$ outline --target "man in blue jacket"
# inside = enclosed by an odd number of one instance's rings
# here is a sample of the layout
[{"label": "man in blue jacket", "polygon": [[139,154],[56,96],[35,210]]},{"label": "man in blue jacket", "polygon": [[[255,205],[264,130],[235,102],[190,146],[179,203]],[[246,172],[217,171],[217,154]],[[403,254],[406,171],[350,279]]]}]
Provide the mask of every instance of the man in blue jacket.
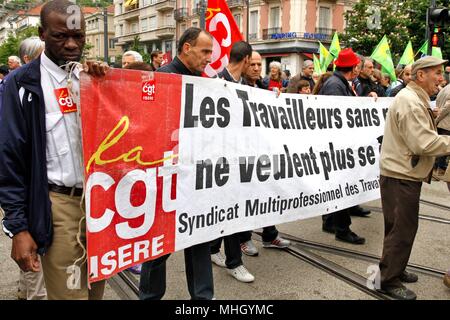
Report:
[{"label": "man in blue jacket", "polygon": [[[349,83],[358,76],[359,72],[360,59],[356,55],[351,48],[342,50],[339,54],[338,58],[335,62],[336,70],[334,73],[324,84],[318,95],[349,96],[357,96],[354,90]],[[329,214],[323,215],[323,223],[322,228],[324,232],[335,233],[335,239],[353,244],[365,244],[365,239],[359,236],[350,230],[351,221],[350,212],[353,208],[349,208]]]},{"label": "man in blue jacket", "polygon": [[55,0],[45,4],[41,10],[39,36],[45,43],[45,50],[39,58],[24,66],[11,76],[5,87],[0,115],[0,203],[5,214],[2,224],[4,232],[12,238],[11,256],[23,271],[40,271],[37,254],[42,255],[42,266],[49,299],[102,299],[104,282],[94,283],[89,291],[87,287],[87,266],[83,259],[85,234],[81,204],[83,173],[78,103],[76,96],[79,91],[79,81],[77,63],[80,59],[85,42],[85,23],[80,7],[67,0]]}]

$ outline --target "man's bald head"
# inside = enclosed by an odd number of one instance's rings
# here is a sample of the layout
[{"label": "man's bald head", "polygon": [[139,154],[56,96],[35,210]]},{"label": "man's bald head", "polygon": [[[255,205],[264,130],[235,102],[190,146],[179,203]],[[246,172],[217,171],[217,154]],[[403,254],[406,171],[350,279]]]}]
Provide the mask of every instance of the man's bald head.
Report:
[{"label": "man's bald head", "polygon": [[45,53],[53,62],[59,66],[66,64],[71,61],[80,61],[85,43],[85,21],[80,7],[67,0],[54,0],[45,4],[41,11],[41,25],[38,30],[40,39],[45,42]]},{"label": "man's bald head", "polygon": [[84,18],[81,12],[81,8],[73,2],[68,0],[53,0],[44,4],[40,13],[40,19],[41,27],[45,30],[48,26],[48,16],[52,13],[56,13],[65,15],[69,16],[73,16],[73,22],[75,25],[78,19],[78,29],[80,28],[79,25]]}]

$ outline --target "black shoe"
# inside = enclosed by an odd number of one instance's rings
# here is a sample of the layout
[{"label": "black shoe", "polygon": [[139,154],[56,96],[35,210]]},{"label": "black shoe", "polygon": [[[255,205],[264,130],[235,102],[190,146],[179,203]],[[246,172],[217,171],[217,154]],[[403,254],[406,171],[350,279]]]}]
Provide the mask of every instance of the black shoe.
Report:
[{"label": "black shoe", "polygon": [[325,226],[327,225],[322,225],[322,230],[325,232],[335,234],[335,228],[333,227]]},{"label": "black shoe", "polygon": [[351,231],[350,231],[343,233],[339,233],[337,232],[335,237],[336,239],[341,241],[353,244],[364,244],[365,242],[365,238],[361,237],[358,236],[358,235]]},{"label": "black shoe", "polygon": [[408,272],[406,270],[401,274],[400,279],[400,281],[407,283],[414,283],[418,281],[418,276],[416,274]]},{"label": "black shoe", "polygon": [[371,211],[367,209],[363,208],[359,205],[352,208],[350,208],[349,213],[352,216],[366,217],[370,215],[371,213]]},{"label": "black shoe", "polygon": [[405,287],[393,287],[391,288],[379,290],[381,292],[395,299],[400,300],[416,300],[417,298],[416,294],[411,290]]}]

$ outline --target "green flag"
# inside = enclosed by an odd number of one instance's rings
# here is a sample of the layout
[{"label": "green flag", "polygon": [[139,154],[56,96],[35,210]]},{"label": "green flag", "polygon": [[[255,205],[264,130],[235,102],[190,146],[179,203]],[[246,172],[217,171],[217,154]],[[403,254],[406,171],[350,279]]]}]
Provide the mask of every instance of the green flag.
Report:
[{"label": "green flag", "polygon": [[320,58],[320,62],[322,73],[324,73],[326,72],[329,65],[332,62],[334,58],[322,43],[319,40],[319,48]]},{"label": "green flag", "polygon": [[435,58],[443,59],[442,51],[440,47],[432,47],[432,56],[437,57]]},{"label": "green flag", "polygon": [[322,70],[321,65],[319,60],[315,54],[313,54],[314,70],[317,74],[321,75],[323,73]]},{"label": "green flag", "polygon": [[329,51],[331,55],[333,55],[334,58],[337,58],[341,49],[337,32],[335,32],[330,47]]},{"label": "green flag", "polygon": [[[443,59],[442,51],[440,47],[432,47],[432,53],[431,55],[438,58]],[[419,50],[418,52],[420,52],[424,55],[428,55],[428,41],[425,41],[425,42]]]},{"label": "green flag", "polygon": [[380,64],[381,64],[385,71],[390,77],[392,81],[396,81],[395,69],[394,67],[388,42],[386,35],[385,35],[377,46],[373,53],[372,52],[371,58]]},{"label": "green flag", "polygon": [[428,40],[426,41],[425,42],[418,51],[419,52],[424,53],[422,54],[427,55],[428,47]]},{"label": "green flag", "polygon": [[414,54],[412,45],[411,41],[409,41],[399,62],[399,64],[404,65],[408,65],[414,63]]}]

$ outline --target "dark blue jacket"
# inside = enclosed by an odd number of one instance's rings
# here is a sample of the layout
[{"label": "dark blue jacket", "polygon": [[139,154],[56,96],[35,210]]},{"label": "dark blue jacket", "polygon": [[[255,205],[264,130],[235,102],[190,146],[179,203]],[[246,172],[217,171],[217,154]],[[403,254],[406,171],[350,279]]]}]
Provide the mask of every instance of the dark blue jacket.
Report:
[{"label": "dark blue jacket", "polygon": [[[11,236],[25,230],[29,231],[38,246],[38,253],[43,254],[50,246],[53,232],[51,214],[51,204],[49,199],[46,160],[46,139],[45,106],[41,84],[40,57],[22,67],[9,77],[3,93],[2,104],[0,112],[0,204],[5,213],[5,217],[2,222],[4,231]],[[24,88],[23,102],[20,102],[19,92],[20,88]]]},{"label": "dark blue jacket", "polygon": [[324,83],[318,94],[321,95],[346,96],[355,96],[355,94],[350,86],[348,82],[345,78],[339,71],[335,71],[333,75],[328,79]]},{"label": "dark blue jacket", "polygon": [[172,61],[172,62],[157,69],[157,72],[166,73],[170,73],[186,75],[197,76],[201,76],[201,73],[197,72],[194,73],[189,70],[182,62],[178,57],[177,55]]}]

